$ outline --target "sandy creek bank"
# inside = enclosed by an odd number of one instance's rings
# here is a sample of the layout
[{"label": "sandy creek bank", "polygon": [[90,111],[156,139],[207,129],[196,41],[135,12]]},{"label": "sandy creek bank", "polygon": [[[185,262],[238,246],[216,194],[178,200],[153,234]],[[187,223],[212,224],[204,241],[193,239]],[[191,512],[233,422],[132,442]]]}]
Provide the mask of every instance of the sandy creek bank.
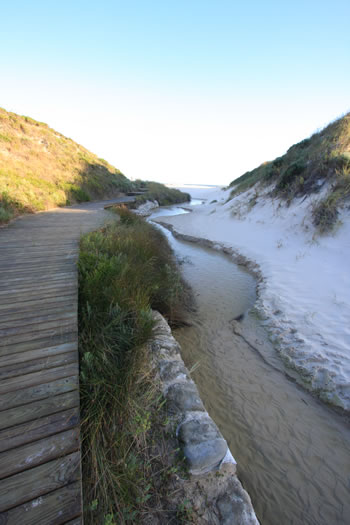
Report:
[{"label": "sandy creek bank", "polygon": [[[301,525],[346,524],[350,511],[349,491],[350,487],[350,431],[346,421],[286,377],[284,367],[270,342],[262,325],[251,308],[254,304],[256,284],[254,278],[225,255],[195,244],[178,240],[164,230],[182,264],[184,277],[190,282],[197,298],[197,309],[192,319],[193,326],[176,331],[175,336],[182,346],[182,356],[188,368],[196,367],[192,374],[206,408],[220,429],[237,461],[239,477],[250,495],[259,520],[266,525],[296,524]],[[245,312],[243,320],[233,328],[232,319]],[[168,209],[165,214],[174,213],[174,209]],[[161,214],[159,209],[154,215]]]}]

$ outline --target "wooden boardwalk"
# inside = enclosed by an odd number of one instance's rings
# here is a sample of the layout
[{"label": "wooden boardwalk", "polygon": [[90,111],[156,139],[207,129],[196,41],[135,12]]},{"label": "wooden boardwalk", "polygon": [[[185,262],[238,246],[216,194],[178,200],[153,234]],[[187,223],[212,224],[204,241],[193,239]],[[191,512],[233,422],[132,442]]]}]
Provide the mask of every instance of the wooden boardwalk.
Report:
[{"label": "wooden boardwalk", "polygon": [[78,246],[80,234],[100,226],[111,215],[102,208],[107,202],[65,208],[22,218],[0,230],[0,525],[53,525],[64,524],[77,525],[82,523],[82,505],[79,427],[79,377],[77,327],[77,268]]}]

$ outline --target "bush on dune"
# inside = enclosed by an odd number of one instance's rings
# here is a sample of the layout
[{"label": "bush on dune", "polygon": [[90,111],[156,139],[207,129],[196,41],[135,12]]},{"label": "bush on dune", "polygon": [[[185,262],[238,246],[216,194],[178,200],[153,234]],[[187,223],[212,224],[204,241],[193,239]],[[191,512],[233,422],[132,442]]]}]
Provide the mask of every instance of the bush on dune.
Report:
[{"label": "bush on dune", "polygon": [[189,194],[173,188],[169,188],[163,184],[154,182],[144,181],[140,188],[146,191],[143,195],[139,195],[136,199],[137,203],[143,203],[148,200],[157,201],[160,206],[166,206],[178,203],[187,202],[191,201],[191,196]]}]

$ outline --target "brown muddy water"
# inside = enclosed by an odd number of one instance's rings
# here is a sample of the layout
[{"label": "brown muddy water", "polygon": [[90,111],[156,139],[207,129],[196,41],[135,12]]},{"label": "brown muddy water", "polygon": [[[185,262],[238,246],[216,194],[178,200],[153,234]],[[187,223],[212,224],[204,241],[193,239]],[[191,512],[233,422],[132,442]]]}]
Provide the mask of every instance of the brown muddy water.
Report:
[{"label": "brown muddy water", "polygon": [[[314,398],[287,377],[283,365],[252,308],[256,297],[256,281],[244,268],[238,266],[227,256],[195,244],[177,240],[162,227],[182,265],[183,275],[193,288],[198,310],[192,314],[192,327],[177,330],[174,335],[181,345],[183,358],[197,385],[206,408],[223,433],[238,464],[238,475],[250,495],[259,520],[264,525],[350,525],[350,429],[346,420]],[[159,209],[151,218],[178,213],[173,209]],[[238,323],[231,323],[232,319],[244,313],[244,319]],[[234,333],[233,324],[238,328],[243,337]]]}]

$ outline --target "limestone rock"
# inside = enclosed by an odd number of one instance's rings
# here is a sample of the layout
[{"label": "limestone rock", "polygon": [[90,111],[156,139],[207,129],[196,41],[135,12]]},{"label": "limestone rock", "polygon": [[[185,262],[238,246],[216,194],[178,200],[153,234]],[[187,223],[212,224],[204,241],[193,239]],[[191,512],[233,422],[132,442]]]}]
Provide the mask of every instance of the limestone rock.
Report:
[{"label": "limestone rock", "polygon": [[189,411],[205,411],[204,406],[199,396],[198,391],[195,385],[191,380],[187,382],[183,382],[171,384],[167,390],[166,395],[169,411],[175,413],[179,414],[183,414]]},{"label": "limestone rock", "polygon": [[164,360],[160,362],[160,372],[159,372],[161,380],[165,383],[174,382],[175,380],[180,381],[185,380],[189,380],[190,378],[187,370],[182,362],[178,360]]},{"label": "limestone rock", "polygon": [[179,426],[178,433],[179,440],[183,445],[183,451],[189,465],[189,469],[192,474],[199,475],[210,471],[219,465],[226,455],[228,448],[227,444],[212,419],[206,414],[199,414],[184,422]]},{"label": "limestone rock", "polygon": [[226,492],[217,498],[216,504],[220,517],[220,525],[259,525],[259,523],[254,512],[249,495],[247,493],[243,488],[237,478],[231,478],[229,481]]}]

